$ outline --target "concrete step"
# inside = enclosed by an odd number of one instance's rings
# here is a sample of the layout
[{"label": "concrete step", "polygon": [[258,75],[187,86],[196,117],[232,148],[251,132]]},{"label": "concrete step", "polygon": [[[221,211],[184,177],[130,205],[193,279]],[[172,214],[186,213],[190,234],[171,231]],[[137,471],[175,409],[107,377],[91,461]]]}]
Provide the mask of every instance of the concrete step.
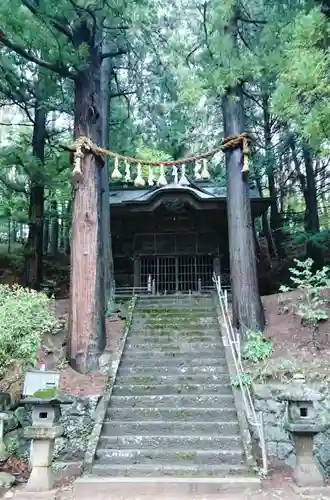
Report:
[{"label": "concrete step", "polygon": [[181,366],[183,365],[161,366],[151,366],[151,365],[142,367],[136,364],[130,364],[128,367],[126,362],[119,366],[118,376],[129,375],[133,375],[139,377],[146,376],[164,376],[168,375],[173,376],[178,376],[183,375],[188,376],[199,375],[197,376],[208,375],[210,376],[223,374],[228,375],[228,369],[227,365],[218,363],[215,365],[210,366],[209,363],[205,367],[205,360],[204,363],[198,366]]},{"label": "concrete step", "polygon": [[98,462],[95,462],[92,471],[93,474],[102,476],[123,477],[159,477],[164,476],[189,478],[194,477],[202,478],[203,477],[225,477],[229,475],[237,475],[248,474],[246,466],[242,464],[228,465],[223,464],[211,465],[191,464],[193,465],[183,464],[178,465],[164,464],[133,464],[129,466],[125,464],[106,464]]},{"label": "concrete step", "polygon": [[95,461],[105,464],[125,464],[129,465],[142,464],[175,465],[215,465],[226,464],[227,466],[236,465],[244,465],[245,461],[245,456],[243,450],[193,450],[188,448],[184,449],[166,449],[161,450],[153,448],[135,449],[126,449],[114,450],[97,448],[96,457]]},{"label": "concrete step", "polygon": [[158,407],[175,408],[180,407],[193,408],[197,407],[206,408],[218,407],[227,408],[234,408],[234,399],[232,394],[225,394],[221,395],[217,394],[213,394],[207,395],[203,394],[199,395],[184,395],[172,394],[170,395],[124,396],[117,396],[113,395],[111,398],[110,407],[123,408],[141,407],[148,408]]},{"label": "concrete step", "polygon": [[149,316],[145,321],[138,319],[133,319],[132,324],[132,328],[139,327],[146,327],[151,328],[156,330],[166,328],[176,328],[184,327],[182,328],[194,327],[198,328],[208,326],[213,326],[218,325],[217,319],[213,317],[196,317],[196,319],[190,319],[179,317],[175,317],[171,318],[167,316],[160,316],[156,318],[152,318]]},{"label": "concrete step", "polygon": [[117,375],[116,380],[116,385],[153,385],[169,385],[169,386],[186,384],[201,385],[224,383],[225,385],[230,384],[230,378],[228,373],[221,373],[213,374],[215,373],[189,374],[180,373],[178,374],[169,375],[155,374],[157,373],[147,375],[143,373],[139,374],[135,374]]},{"label": "concrete step", "polygon": [[125,349],[125,350],[122,356],[122,362],[131,362],[143,360],[145,362],[150,360],[157,361],[157,363],[167,364],[169,359],[177,359],[184,363],[194,360],[197,355],[199,359],[203,358],[205,363],[206,362],[211,359],[215,359],[214,356],[216,356],[218,360],[223,362],[225,358],[224,348],[220,348],[211,350],[207,349],[203,350],[202,346],[200,346],[200,350],[194,349],[189,350],[189,346],[185,347],[183,345],[181,350],[179,346],[175,349],[173,346],[172,350],[153,349],[139,350]]},{"label": "concrete step", "polygon": [[144,346],[152,345],[159,346],[166,345],[170,343],[179,341],[183,343],[197,344],[198,343],[214,343],[218,344],[223,345],[219,333],[217,332],[212,335],[203,335],[202,333],[198,336],[189,332],[189,334],[173,333],[159,336],[153,335],[148,335],[134,334],[130,333],[128,337],[128,342],[126,346],[130,345],[131,346],[146,345]]},{"label": "concrete step", "polygon": [[85,475],[75,481],[73,488],[74,498],[85,500],[91,500],[91,493],[95,500],[106,498],[110,500],[143,500],[232,500],[252,498],[251,492],[260,489],[260,479],[254,475],[250,475],[246,469],[237,466],[231,470],[231,476],[228,475],[228,469],[222,466],[210,467],[205,467],[200,475],[196,467],[175,467],[173,477],[170,476],[169,467],[159,470],[158,466],[151,470],[146,466],[136,466],[129,468],[125,466],[114,466],[110,469],[99,464],[95,468],[94,475]]},{"label": "concrete step", "polygon": [[158,314],[160,310],[164,314],[182,314],[180,313],[189,314],[195,314],[202,313],[206,311],[215,313],[213,312],[216,310],[214,304],[207,302],[206,303],[192,304],[186,303],[181,305],[175,303],[168,307],[161,304],[150,304],[152,305],[144,304],[137,304],[135,310],[139,311],[139,313],[150,314]]},{"label": "concrete step", "polygon": [[182,384],[172,384],[168,385],[164,384],[158,385],[142,385],[118,384],[116,383],[113,389],[112,396],[128,396],[151,395],[160,395],[183,394],[212,394],[223,395],[232,394],[232,386],[229,384],[218,383],[220,384],[199,384],[199,385],[190,383]]},{"label": "concrete step", "polygon": [[128,342],[125,347],[125,352],[135,353],[138,354],[142,352],[146,353],[145,352],[151,349],[156,352],[163,353],[176,353],[179,349],[180,353],[201,352],[205,352],[209,353],[214,351],[219,352],[224,351],[224,347],[219,338],[218,342],[209,343],[201,341],[199,342],[190,342],[189,339],[185,340],[177,339],[173,339],[170,342],[161,344],[160,345],[154,342],[152,343],[131,343],[131,341]]},{"label": "concrete step", "polygon": [[233,407],[200,408],[202,407],[175,407],[145,407],[137,406],[133,408],[117,407],[111,406],[107,409],[106,416],[106,420],[122,420],[127,422],[148,421],[163,421],[165,420],[187,422],[194,422],[200,420],[204,420],[218,422],[237,422],[237,416],[236,409]]},{"label": "concrete step", "polygon": [[151,434],[145,435],[109,436],[102,434],[99,444],[99,450],[132,450],[151,449],[160,448],[163,452],[166,450],[177,450],[177,454],[186,458],[185,453],[180,454],[180,450],[190,450],[190,453],[201,450],[203,451],[212,450],[216,452],[229,450],[242,452],[242,444],[240,435],[219,436],[215,434],[201,436],[195,435],[170,435],[160,436]]},{"label": "concrete step", "polygon": [[139,358],[135,356],[131,358],[127,358],[123,357],[121,363],[126,369],[132,367],[139,371],[143,371],[147,368],[156,367],[156,370],[169,369],[173,367],[182,367],[187,368],[205,366],[206,364],[209,368],[213,366],[224,366],[227,368],[225,357],[217,356],[219,357],[194,357],[194,355],[188,356],[190,355],[182,356],[180,354],[176,357],[166,356],[159,360],[156,355],[153,359],[153,357],[141,357]]},{"label": "concrete step", "polygon": [[204,435],[209,436],[214,434],[224,436],[237,435],[240,431],[238,421],[220,422],[199,421],[191,422],[184,422],[177,420],[172,421],[170,420],[126,422],[115,420],[105,420],[102,429],[102,436],[119,436],[138,435],[140,436],[152,434],[159,436],[165,436],[179,434],[180,436],[193,435]]},{"label": "concrete step", "polygon": [[180,336],[178,337],[186,336],[190,337],[197,336],[199,339],[208,336],[215,336],[219,339],[220,331],[218,325],[208,327],[208,326],[199,327],[193,326],[186,326],[178,328],[171,326],[164,325],[161,327],[151,327],[144,325],[139,325],[131,328],[129,336],[130,338],[134,336],[151,337],[161,337],[172,336],[170,337]]}]

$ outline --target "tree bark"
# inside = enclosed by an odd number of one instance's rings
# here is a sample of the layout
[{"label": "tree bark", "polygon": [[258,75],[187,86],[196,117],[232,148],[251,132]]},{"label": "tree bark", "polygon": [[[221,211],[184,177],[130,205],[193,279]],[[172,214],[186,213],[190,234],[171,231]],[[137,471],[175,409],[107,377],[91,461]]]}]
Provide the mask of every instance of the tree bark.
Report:
[{"label": "tree bark", "polygon": [[43,247],[43,254],[46,255],[48,254],[49,244],[49,215],[47,212],[46,216],[44,213],[44,225],[43,242],[44,240]]},{"label": "tree bark", "polygon": [[[243,158],[242,149],[237,147],[226,152],[226,161],[228,185],[227,190],[227,203],[229,234],[230,264],[233,310],[233,318],[234,326],[240,329],[243,335],[248,330],[263,331],[265,324],[264,312],[259,292],[252,220],[248,181],[243,176],[241,171]],[[244,132],[245,124],[243,94],[241,84],[234,87],[228,88],[223,98],[222,102],[225,137]]]},{"label": "tree bark", "polygon": [[[285,251],[283,247],[283,240],[281,228],[281,219],[278,208],[277,193],[275,182],[274,171],[275,159],[273,154],[272,145],[271,118],[269,108],[269,96],[265,93],[262,98],[263,104],[264,139],[268,185],[270,197],[272,201],[270,209],[270,223],[268,223],[268,218],[266,213],[263,214],[263,226],[265,222],[267,232],[266,236],[271,256],[283,258],[285,257]],[[272,233],[276,243],[276,248],[274,247]],[[267,224],[265,219],[267,219]]]},{"label": "tree bark", "polygon": [[22,284],[27,287],[40,291],[41,284],[43,279],[43,242],[44,210],[44,181],[42,173],[40,170],[43,166],[44,162],[46,129],[46,113],[42,104],[38,97],[35,104],[35,113],[33,131],[32,147],[33,155],[38,163],[40,171],[34,175],[30,182],[29,213],[29,233],[26,248],[26,254]]},{"label": "tree bark", "polygon": [[313,236],[320,233],[320,226],[318,210],[317,195],[317,191],[315,179],[315,174],[313,164],[313,157],[310,148],[304,144],[303,149],[303,154],[305,166],[306,176],[304,195],[306,205],[305,216],[305,231],[310,236],[307,242],[306,248],[307,252],[307,257],[313,259],[315,265],[315,269],[321,268],[324,264],[324,259],[322,247],[313,240]]},{"label": "tree bark", "polygon": [[[102,198],[102,221],[103,243],[104,280],[104,302],[106,309],[106,313],[111,314],[115,309],[115,296],[114,273],[114,269],[112,249],[111,224],[109,190],[109,169],[108,160],[107,158],[101,172]],[[103,60],[101,70],[101,87],[102,109],[102,145],[105,149],[109,149],[110,145],[110,103],[111,81],[111,59],[107,58]],[[111,47],[108,42],[107,34],[103,43],[103,53],[110,52]]]},{"label": "tree bark", "polygon": [[49,247],[50,255],[55,256],[56,256],[58,252],[59,242],[59,223],[58,216],[57,203],[56,199],[51,201],[50,212],[50,243]]},{"label": "tree bark", "polygon": [[[101,170],[103,166],[103,160],[92,153],[85,155],[82,161],[83,178],[75,185],[72,216],[71,263],[71,300],[69,330],[69,361],[73,368],[82,373],[86,373],[98,368],[98,358],[105,348],[104,282],[103,278],[104,274],[102,234],[102,207],[101,184]],[[88,48],[88,56],[85,66],[78,74],[75,81],[75,138],[86,137],[96,144],[100,144],[102,139],[101,126],[100,86],[101,68],[101,56],[100,41],[94,39],[94,27],[82,20],[80,25],[74,33],[74,38],[77,48],[83,44]]]}]

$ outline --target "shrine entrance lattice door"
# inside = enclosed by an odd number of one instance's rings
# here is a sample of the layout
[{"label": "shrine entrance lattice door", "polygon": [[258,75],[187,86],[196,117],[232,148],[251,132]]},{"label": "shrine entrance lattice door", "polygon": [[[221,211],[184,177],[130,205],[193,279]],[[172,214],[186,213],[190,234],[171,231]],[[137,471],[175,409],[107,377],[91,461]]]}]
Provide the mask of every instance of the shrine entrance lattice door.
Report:
[{"label": "shrine entrance lattice door", "polygon": [[182,255],[180,256],[149,256],[141,257],[140,262],[140,285],[146,288],[152,284],[153,292],[159,294],[184,293],[200,292],[212,288],[213,284],[212,278],[213,274],[213,255]]}]

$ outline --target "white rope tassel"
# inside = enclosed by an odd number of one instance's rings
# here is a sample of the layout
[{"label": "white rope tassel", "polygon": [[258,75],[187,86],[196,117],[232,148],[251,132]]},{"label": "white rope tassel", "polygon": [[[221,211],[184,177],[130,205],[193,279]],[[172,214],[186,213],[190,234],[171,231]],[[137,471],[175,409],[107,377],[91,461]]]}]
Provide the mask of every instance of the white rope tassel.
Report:
[{"label": "white rope tassel", "polygon": [[130,165],[126,160],[125,163],[125,174],[124,181],[127,183],[131,183],[132,181],[130,170]]},{"label": "white rope tassel", "polygon": [[165,174],[165,170],[164,165],[161,165],[160,168],[160,175],[157,182],[157,186],[161,187],[167,185],[167,180]]},{"label": "white rope tassel", "polygon": [[145,185],[145,181],[142,176],[142,172],[141,163],[138,163],[137,168],[137,177],[135,178],[134,185],[136,187],[144,187]]},{"label": "white rope tassel", "polygon": [[114,169],[112,173],[111,178],[114,180],[120,180],[122,177],[122,175],[119,169],[119,163],[117,155],[114,159]]},{"label": "white rope tassel", "polygon": [[204,158],[203,161],[203,167],[201,173],[201,178],[204,180],[209,180],[211,178],[210,174],[208,170],[208,160]]},{"label": "white rope tassel", "polygon": [[177,166],[173,166],[172,173],[173,178],[173,182],[174,184],[178,184],[179,180],[178,182],[178,168]]},{"label": "white rope tassel", "polygon": [[185,166],[186,165],[182,164],[181,169],[181,175],[179,183],[181,185],[189,185],[189,182],[186,176],[185,170]]},{"label": "white rope tassel", "polygon": [[202,178],[201,176],[200,169],[201,171],[201,166],[200,162],[198,162],[196,161],[194,169],[194,176],[195,180],[200,180]]},{"label": "white rope tassel", "polygon": [[154,171],[152,166],[149,166],[148,177],[148,184],[150,187],[154,185]]}]

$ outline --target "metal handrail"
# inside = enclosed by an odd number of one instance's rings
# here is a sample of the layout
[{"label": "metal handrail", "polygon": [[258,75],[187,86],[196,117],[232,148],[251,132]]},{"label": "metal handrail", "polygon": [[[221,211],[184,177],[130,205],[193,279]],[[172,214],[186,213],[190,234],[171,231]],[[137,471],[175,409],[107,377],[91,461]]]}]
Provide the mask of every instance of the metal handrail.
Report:
[{"label": "metal handrail", "polygon": [[213,279],[216,289],[221,311],[224,327],[226,344],[229,348],[242,396],[246,417],[250,425],[256,429],[258,435],[262,456],[262,464],[263,472],[266,476],[268,472],[268,466],[266,446],[264,432],[263,417],[262,412],[256,412],[252,396],[249,387],[244,381],[243,375],[244,371],[241,358],[241,346],[239,333],[235,333],[229,314],[228,303],[228,298],[227,291],[222,289],[220,276],[213,275]]}]

